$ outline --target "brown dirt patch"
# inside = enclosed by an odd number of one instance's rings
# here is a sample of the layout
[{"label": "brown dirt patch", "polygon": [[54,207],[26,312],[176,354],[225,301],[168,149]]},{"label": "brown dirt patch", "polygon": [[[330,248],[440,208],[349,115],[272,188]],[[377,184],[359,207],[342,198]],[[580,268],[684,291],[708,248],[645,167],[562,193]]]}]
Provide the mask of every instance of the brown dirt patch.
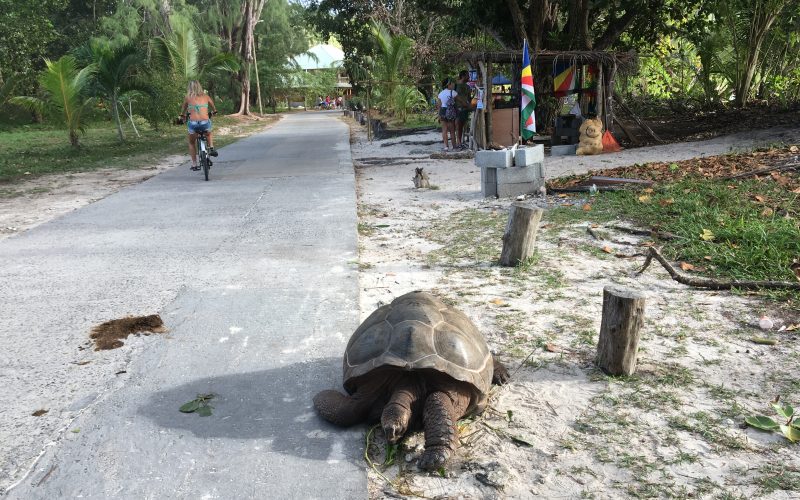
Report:
[{"label": "brown dirt patch", "polygon": [[151,333],[163,333],[167,331],[160,316],[156,315],[142,316],[135,317],[131,316],[105,322],[93,328],[89,336],[95,341],[95,351],[119,348],[125,344],[121,341],[132,334],[141,334],[148,335]]}]

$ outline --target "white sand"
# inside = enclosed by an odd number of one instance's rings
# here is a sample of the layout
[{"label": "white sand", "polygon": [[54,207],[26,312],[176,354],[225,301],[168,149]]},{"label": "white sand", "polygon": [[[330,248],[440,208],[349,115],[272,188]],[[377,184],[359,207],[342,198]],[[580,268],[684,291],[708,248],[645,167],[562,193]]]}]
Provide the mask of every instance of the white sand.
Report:
[{"label": "white sand", "polygon": [[[769,334],[780,340],[777,346],[756,345],[748,339],[766,334],[757,329],[758,316],[769,314],[779,326],[800,322],[796,313],[775,311],[778,305],[728,293],[690,289],[673,281],[656,264],[638,278],[631,274],[641,266],[643,258],[619,258],[597,249],[607,245],[616,253],[644,252],[637,238],[598,227],[610,241],[596,242],[586,232],[587,223],[558,225],[544,219],[538,242],[538,260],[528,272],[496,267],[502,229],[511,200],[483,199],[480,194],[480,173],[471,160],[427,160],[398,165],[368,165],[362,158],[417,156],[440,149],[439,145],[426,146],[402,144],[382,148],[380,144],[402,140],[435,140],[440,134],[430,133],[367,143],[361,130],[355,127],[353,151],[359,189],[361,289],[362,318],[394,297],[413,290],[429,290],[456,305],[477,323],[492,348],[516,375],[509,385],[495,390],[489,411],[461,429],[462,444],[443,477],[415,469],[422,442],[420,434],[410,436],[399,462],[383,472],[395,482],[391,486],[373,470],[370,485],[372,498],[402,497],[410,492],[430,498],[601,498],[679,496],[797,498],[798,491],[771,491],[764,480],[794,479],[795,488],[800,488],[800,453],[780,436],[740,427],[746,415],[771,412],[769,402],[779,393],[786,400],[800,405],[800,389],[796,369],[800,346],[799,331]],[[614,381],[595,371],[592,362],[599,328],[603,287],[614,282],[646,291],[648,296],[637,377],[631,381]],[[698,143],[674,144],[593,157],[548,159],[545,168],[549,177],[617,165],[688,158],[743,147],[742,135]],[[764,141],[798,142],[798,130],[748,135]],[[414,168],[422,165],[437,189],[413,189]],[[528,200],[543,205],[565,203],[562,198]],[[531,447],[515,442],[511,436],[530,442]],[[453,236],[466,236],[467,244]]]}]

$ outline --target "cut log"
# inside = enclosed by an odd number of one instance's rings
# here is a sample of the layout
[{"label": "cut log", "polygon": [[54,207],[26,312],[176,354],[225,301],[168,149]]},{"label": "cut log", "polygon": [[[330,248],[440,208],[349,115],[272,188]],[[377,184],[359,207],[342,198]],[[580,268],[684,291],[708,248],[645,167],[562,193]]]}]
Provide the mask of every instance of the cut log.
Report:
[{"label": "cut log", "polygon": [[508,267],[515,266],[519,263],[524,261],[533,255],[535,248],[535,242],[540,221],[543,213],[543,209],[527,207],[516,203],[511,206],[507,225],[503,240],[503,247],[500,260],[500,265]]},{"label": "cut log", "polygon": [[643,293],[617,286],[605,286],[603,293],[603,302],[601,328],[598,342],[596,364],[605,372],[611,375],[631,375],[635,372],[641,328],[644,320],[645,297]]}]

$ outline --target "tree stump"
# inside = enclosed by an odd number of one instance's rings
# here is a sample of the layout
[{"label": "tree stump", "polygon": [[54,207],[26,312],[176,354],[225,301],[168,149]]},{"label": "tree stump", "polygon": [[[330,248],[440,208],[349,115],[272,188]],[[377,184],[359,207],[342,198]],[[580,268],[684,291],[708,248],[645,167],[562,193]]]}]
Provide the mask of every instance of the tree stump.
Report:
[{"label": "tree stump", "polygon": [[603,299],[602,318],[597,350],[596,364],[605,372],[611,375],[631,375],[635,372],[641,328],[644,320],[645,295],[640,292],[617,286],[605,286],[603,293]]},{"label": "tree stump", "polygon": [[503,239],[503,247],[500,260],[500,264],[507,267],[516,265],[533,255],[535,248],[535,241],[543,211],[539,208],[530,208],[516,203],[511,205],[508,221]]}]

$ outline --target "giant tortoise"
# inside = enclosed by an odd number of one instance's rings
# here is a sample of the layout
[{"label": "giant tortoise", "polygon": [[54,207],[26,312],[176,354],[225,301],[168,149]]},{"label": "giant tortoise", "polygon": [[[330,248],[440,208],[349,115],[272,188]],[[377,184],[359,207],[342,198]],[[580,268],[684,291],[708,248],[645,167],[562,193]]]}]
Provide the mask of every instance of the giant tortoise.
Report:
[{"label": "giant tortoise", "polygon": [[457,444],[456,422],[463,416],[480,412],[485,408],[491,383],[504,383],[509,376],[504,366],[494,359],[483,336],[464,314],[426,292],[411,292],[396,298],[392,303],[378,308],[359,326],[350,339],[346,348],[343,364],[344,387],[348,395],[332,390],[322,391],[313,398],[314,406],[323,418],[337,425],[346,426],[380,418],[387,440],[396,443],[410,427],[423,424],[425,437],[425,450],[419,461],[419,468],[433,471],[446,463]]}]

